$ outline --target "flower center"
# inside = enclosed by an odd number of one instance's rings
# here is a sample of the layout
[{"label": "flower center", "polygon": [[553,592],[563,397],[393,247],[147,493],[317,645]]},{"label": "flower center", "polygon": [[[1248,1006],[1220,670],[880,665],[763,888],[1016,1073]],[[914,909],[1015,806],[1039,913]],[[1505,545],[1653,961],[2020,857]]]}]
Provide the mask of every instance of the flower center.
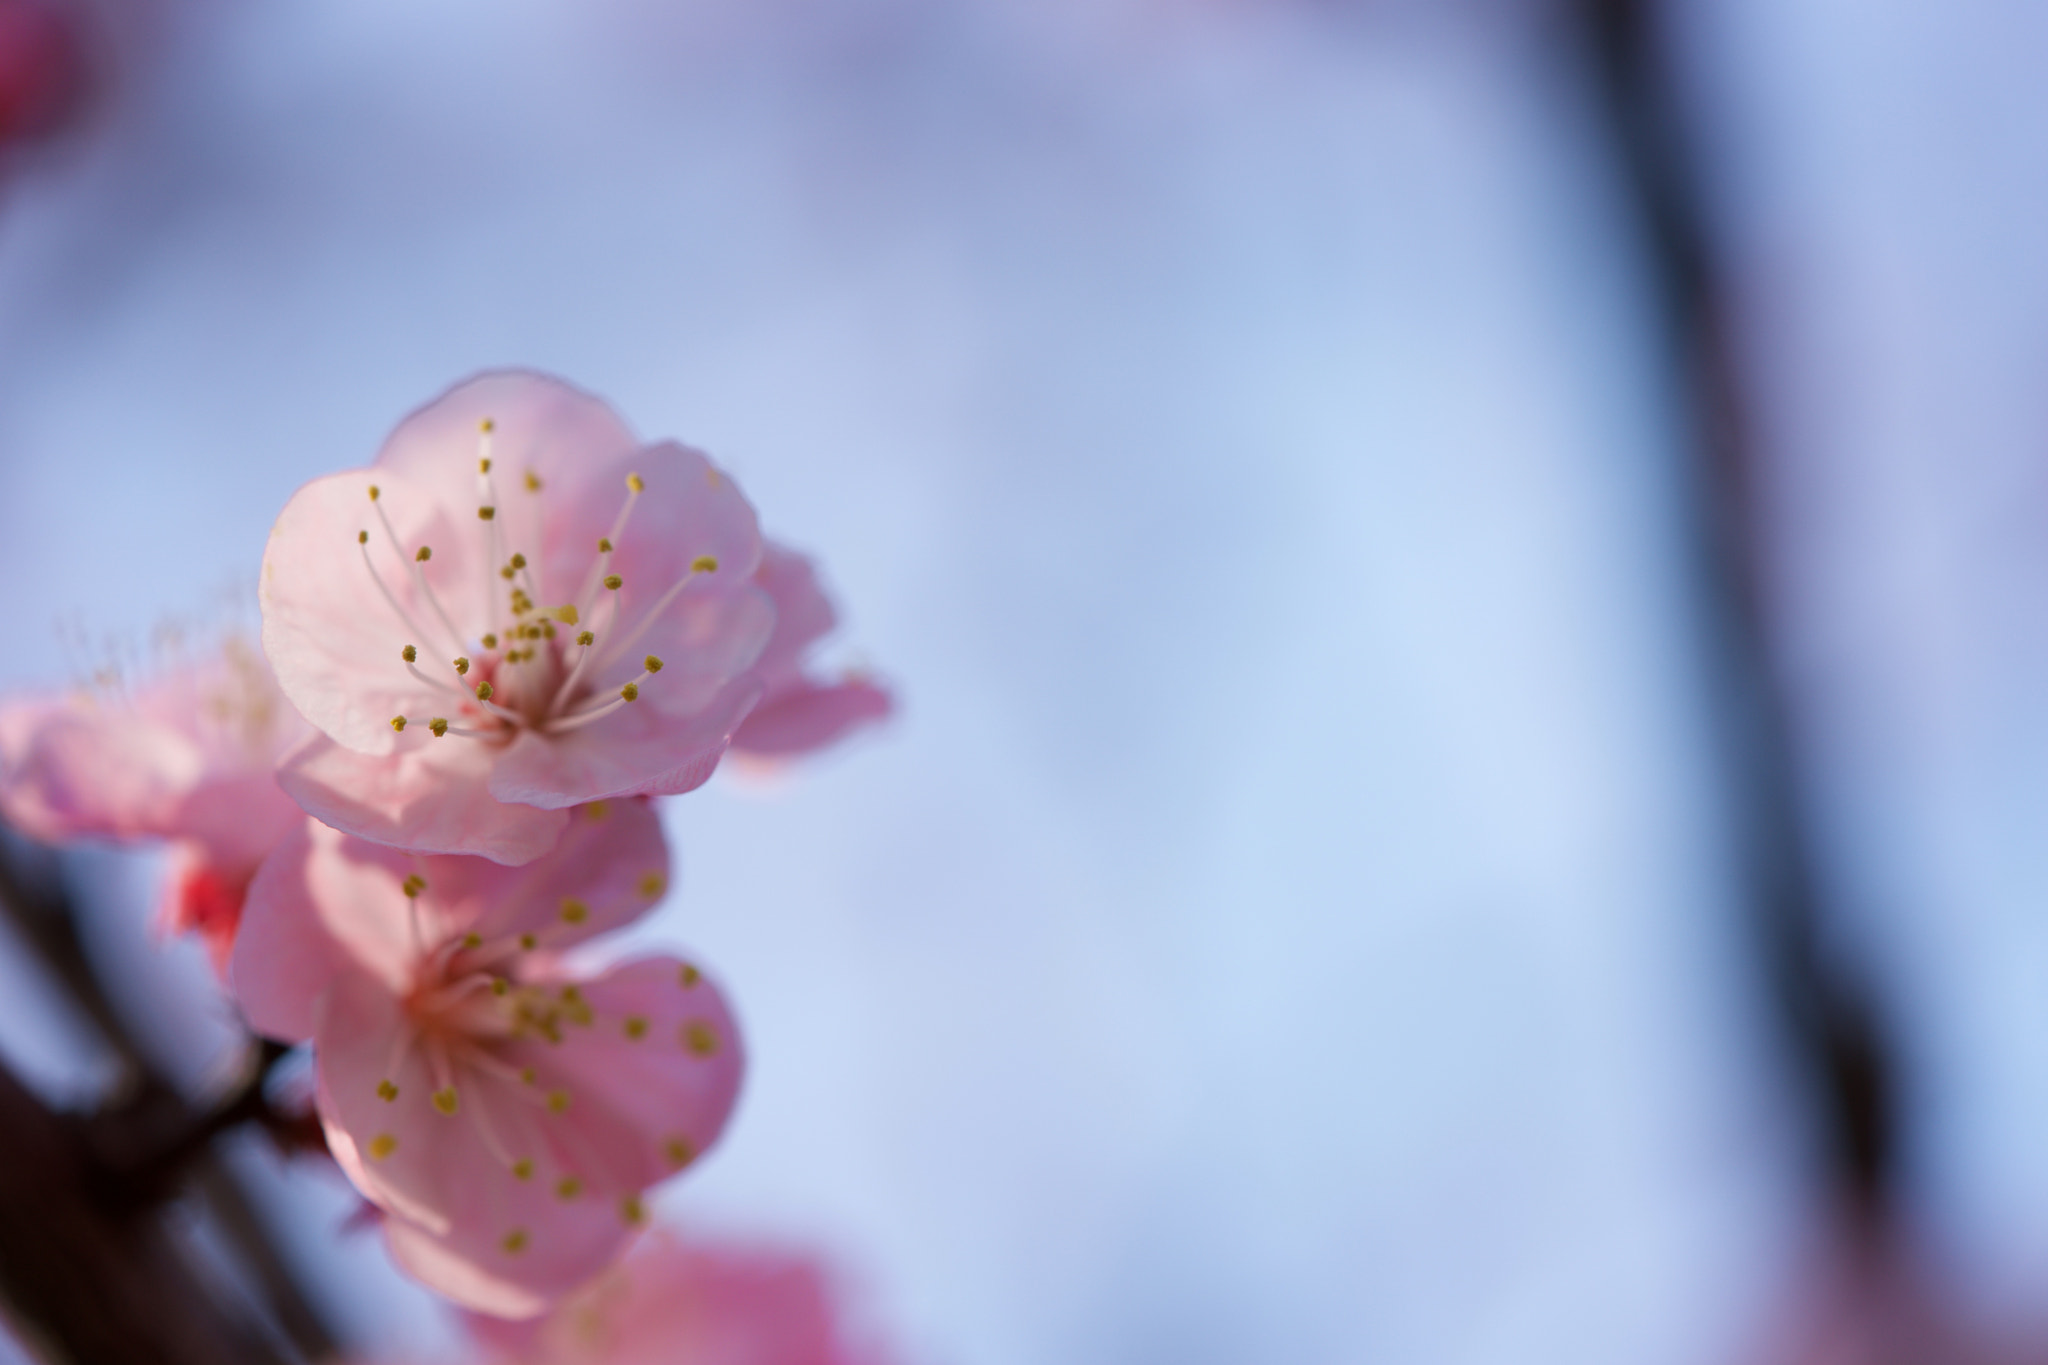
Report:
[{"label": "flower center", "polygon": [[[400,660],[426,694],[421,713],[392,716],[393,731],[424,724],[436,738],[449,735],[507,743],[523,731],[559,736],[593,723],[638,700],[642,688],[665,666],[659,656],[645,655],[639,674],[623,682],[606,680],[687,586],[718,569],[716,556],[702,555],[628,625],[622,613],[628,587],[612,563],[645,485],[639,473],[628,474],[626,496],[606,536],[601,537],[575,600],[547,606],[540,603],[539,570],[520,549],[505,553],[492,451],[495,423],[488,417],[480,424],[476,512],[484,546],[480,628],[472,634],[459,629],[425,575],[433,550],[423,543],[408,552],[395,532],[377,484],[367,490],[384,538],[438,631],[425,630],[394,594],[372,558],[367,527],[357,537],[364,566],[386,605],[406,633]],[[544,482],[529,469],[522,477],[523,496],[541,498]],[[448,650],[446,669],[421,657],[438,645]]]}]

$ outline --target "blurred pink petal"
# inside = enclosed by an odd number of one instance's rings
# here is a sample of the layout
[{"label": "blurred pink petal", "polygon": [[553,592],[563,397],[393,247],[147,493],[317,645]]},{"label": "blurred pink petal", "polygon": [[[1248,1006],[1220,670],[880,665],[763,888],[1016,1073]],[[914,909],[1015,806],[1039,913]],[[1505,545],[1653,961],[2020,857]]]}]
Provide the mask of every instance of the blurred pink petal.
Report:
[{"label": "blurred pink petal", "polygon": [[631,961],[587,980],[565,970],[560,954],[591,937],[635,920],[666,892],[670,864],[658,821],[645,799],[574,811],[554,850],[517,870],[474,857],[408,855],[305,820],[265,864],[252,885],[230,979],[251,1026],[279,1039],[314,1041],[319,1112],[335,1157],[363,1195],[384,1210],[392,1254],[424,1283],[470,1308],[506,1316],[532,1315],[597,1273],[624,1248],[643,1216],[642,1192],[691,1163],[717,1140],[736,1100],[744,1063],[738,1033],[721,994],[696,966],[668,957]]},{"label": "blurred pink petal", "polygon": [[771,1365],[879,1365],[879,1354],[852,1346],[824,1269],[814,1260],[787,1252],[682,1242],[663,1234],[649,1237],[617,1267],[540,1319],[514,1325],[473,1320],[473,1331],[503,1365]]},{"label": "blurred pink petal", "polygon": [[[506,841],[500,828],[523,808],[555,809],[594,800],[684,790],[707,777],[762,689],[749,672],[774,633],[774,599],[751,582],[762,553],[754,511],[737,488],[700,453],[670,442],[641,447],[605,404],[557,380],[526,372],[493,372],[465,382],[404,420],[370,469],[325,477],[298,491],[274,526],[263,567],[264,645],[287,695],[339,750],[362,757],[339,781],[309,771],[292,789],[321,818],[363,838],[423,851],[476,853],[513,863],[536,855],[531,840]],[[378,761],[404,771],[372,779]],[[438,762],[441,750],[470,752]]]},{"label": "blurred pink petal", "polygon": [[2003,1338],[1974,1322],[1961,1304],[1945,1294],[1897,1233],[1880,1230],[1856,1231],[1848,1225],[1839,1228],[1802,1273],[1787,1308],[1751,1360],[1754,1365],[2023,1365],[2048,1359],[2048,1341],[2038,1336]]},{"label": "blurred pink petal", "polygon": [[871,680],[850,676],[838,682],[816,682],[803,669],[811,647],[831,630],[837,618],[817,581],[814,565],[805,555],[768,543],[754,581],[775,601],[776,628],[753,671],[764,685],[764,695],[732,739],[733,749],[761,758],[787,758],[826,747],[859,726],[886,718],[894,706],[889,692]]},{"label": "blurred pink petal", "polygon": [[276,780],[314,818],[375,842],[430,853],[469,853],[513,866],[533,859],[553,847],[567,819],[562,811],[504,804],[489,790],[497,756],[481,745],[418,745],[389,756],[364,755],[345,749],[317,733],[284,759]]},{"label": "blurred pink petal", "polygon": [[63,10],[45,0],[0,0],[0,147],[46,133],[58,126],[77,104],[82,93],[86,67],[74,10]]},{"label": "blurred pink petal", "polygon": [[17,701],[0,708],[0,814],[30,836],[54,843],[83,838],[172,841],[174,850],[160,920],[168,930],[200,932],[220,963],[233,939],[243,892],[265,854],[303,818],[272,774],[279,753],[308,736],[308,729],[284,699],[261,656],[237,639],[203,662],[170,670],[127,694],[104,692]]}]

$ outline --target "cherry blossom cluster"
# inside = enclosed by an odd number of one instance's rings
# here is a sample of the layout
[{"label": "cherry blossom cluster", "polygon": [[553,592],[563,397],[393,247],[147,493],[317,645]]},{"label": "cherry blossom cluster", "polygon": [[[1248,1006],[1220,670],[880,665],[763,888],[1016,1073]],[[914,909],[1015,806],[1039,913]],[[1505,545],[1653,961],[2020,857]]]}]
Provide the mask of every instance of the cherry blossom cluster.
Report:
[{"label": "cherry blossom cluster", "polygon": [[720,1137],[741,1088],[744,1051],[726,998],[701,963],[646,955],[593,971],[579,948],[649,912],[670,890],[671,858],[652,799],[701,787],[731,750],[773,760],[813,751],[890,712],[889,693],[863,676],[815,677],[809,655],[835,619],[808,560],[763,540],[753,508],[729,475],[692,448],[639,441],[606,404],[556,379],[498,371],[462,383],[402,422],[370,466],[317,479],[294,494],[274,525],[260,570],[261,652],[241,644],[128,689],[24,700],[0,710],[0,813],[38,839],[163,839],[172,845],[163,923],[202,934],[252,1030],[312,1050],[318,1112],[332,1157],[379,1214],[393,1257],[415,1277],[468,1309],[530,1319],[605,1272],[646,1220],[649,1188],[694,1164]]}]

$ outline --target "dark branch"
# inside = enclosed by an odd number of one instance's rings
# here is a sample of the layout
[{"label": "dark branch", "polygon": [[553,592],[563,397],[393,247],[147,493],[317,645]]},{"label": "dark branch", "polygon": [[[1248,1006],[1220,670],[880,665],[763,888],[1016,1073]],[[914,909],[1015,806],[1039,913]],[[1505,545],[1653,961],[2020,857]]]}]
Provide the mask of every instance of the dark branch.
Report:
[{"label": "dark branch", "polygon": [[1647,258],[1688,420],[1701,509],[1697,540],[1708,619],[1728,702],[1722,721],[1731,736],[1731,806],[1747,860],[1747,889],[1767,989],[1796,1062],[1815,1092],[1832,1165],[1844,1193],[1865,1214],[1881,1213],[1896,1172],[1896,1061],[1869,993],[1845,966],[1822,951],[1823,907],[1782,665],[1775,654],[1769,615],[1769,561],[1759,479],[1761,460],[1731,326],[1726,251],[1716,249],[1704,186],[1661,48],[1653,0],[1577,0],[1577,15],[1590,47],[1598,100]]}]

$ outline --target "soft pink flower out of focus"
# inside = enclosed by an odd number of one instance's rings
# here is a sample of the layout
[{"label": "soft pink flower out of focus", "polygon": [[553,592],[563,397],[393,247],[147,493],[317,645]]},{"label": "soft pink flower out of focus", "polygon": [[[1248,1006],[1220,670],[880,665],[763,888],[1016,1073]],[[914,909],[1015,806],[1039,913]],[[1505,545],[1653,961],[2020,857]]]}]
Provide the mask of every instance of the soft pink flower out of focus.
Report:
[{"label": "soft pink flower out of focus", "polygon": [[777,611],[774,631],[752,670],[764,685],[764,694],[731,741],[734,750],[762,759],[780,759],[809,752],[833,743],[857,727],[883,719],[892,711],[891,694],[870,679],[850,674],[835,682],[813,680],[804,670],[807,652],[835,625],[835,612],[818,584],[814,566],[807,557],[772,543],[767,543],[754,581],[772,598]]},{"label": "soft pink flower out of focus", "polygon": [[61,123],[79,101],[84,84],[85,64],[75,10],[61,9],[47,0],[0,0],[0,148],[49,132]]},{"label": "soft pink flower out of focus", "polygon": [[336,1160],[361,1192],[388,1215],[383,1224],[393,1256],[418,1279],[464,1306],[505,1317],[531,1316],[594,1276],[622,1250],[643,1216],[642,1191],[692,1163],[718,1138],[736,1100],[743,1067],[739,1037],[720,993],[695,965],[664,957],[635,960],[585,979],[564,965],[561,952],[639,917],[666,892],[669,860],[657,818],[644,799],[582,808],[550,854],[515,870],[476,857],[407,855],[306,820],[265,863],[252,885],[232,965],[231,986],[253,1028],[280,1040],[314,1042],[318,1109]]},{"label": "soft pink flower out of focus", "polygon": [[686,1243],[658,1234],[646,1240],[623,1262],[542,1318],[520,1324],[474,1323],[492,1361],[507,1365],[843,1365],[877,1365],[879,1355],[852,1347],[824,1273],[816,1261],[789,1253]]},{"label": "soft pink flower out of focus", "polygon": [[766,685],[750,671],[775,630],[775,602],[753,581],[763,552],[754,511],[737,487],[701,454],[673,442],[642,446],[606,404],[557,380],[527,372],[495,372],[465,382],[403,421],[370,468],[317,479],[294,495],[274,526],[262,568],[263,644],[286,694],[322,733],[285,761],[279,780],[313,816],[365,839],[422,852],[475,854],[513,865],[545,853],[566,824],[568,807],[605,798],[685,792],[705,782]]},{"label": "soft pink flower out of focus", "polygon": [[234,938],[245,891],[263,857],[304,818],[273,777],[277,756],[301,741],[310,730],[282,697],[260,653],[232,637],[206,661],[172,668],[127,694],[106,690],[16,701],[0,708],[0,814],[27,835],[52,843],[84,838],[171,841],[171,869],[160,914],[166,929],[198,932],[223,968]]},{"label": "soft pink flower out of focus", "polygon": [[1754,1365],[2032,1365],[2048,1359],[2048,1342],[2038,1330],[2002,1335],[1973,1320],[1965,1304],[1943,1289],[1920,1249],[1896,1229],[1869,1218],[1837,1219],[1801,1270],[1792,1295],[1762,1346],[1746,1358]]}]

